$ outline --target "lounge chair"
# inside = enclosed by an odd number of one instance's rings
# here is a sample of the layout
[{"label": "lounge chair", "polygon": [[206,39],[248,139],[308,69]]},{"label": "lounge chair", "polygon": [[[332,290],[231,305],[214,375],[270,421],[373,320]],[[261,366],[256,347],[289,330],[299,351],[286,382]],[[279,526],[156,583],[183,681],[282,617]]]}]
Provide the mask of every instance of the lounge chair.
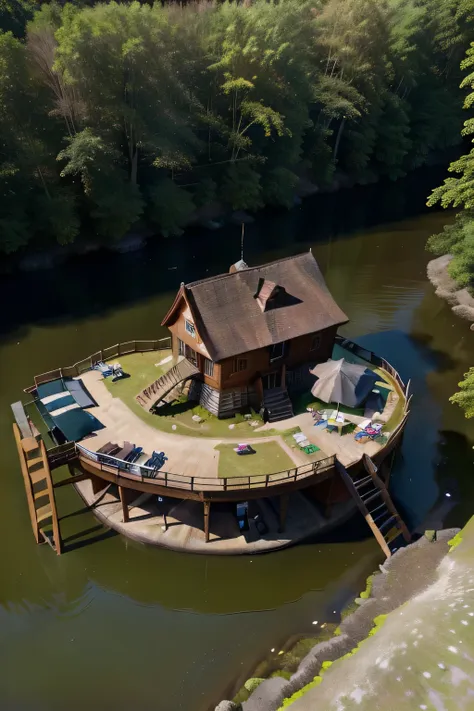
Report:
[{"label": "lounge chair", "polygon": [[140,456],[141,456],[143,449],[142,447],[134,447],[134,449],[124,458],[126,462],[135,463]]},{"label": "lounge chair", "polygon": [[124,446],[119,452],[114,455],[117,459],[120,459],[126,461],[126,457],[130,455],[130,454],[135,448],[135,444],[131,444],[130,442],[124,442]]},{"label": "lounge chair", "polygon": [[120,448],[116,443],[108,442],[98,449],[97,452],[99,454],[103,454],[107,455],[112,456],[117,452],[120,451]]},{"label": "lounge chair", "polygon": [[234,448],[234,451],[239,455],[243,455],[254,454],[256,453],[254,449],[248,444],[239,444],[237,448]]},{"label": "lounge chair", "polygon": [[113,371],[112,368],[102,361],[98,361],[93,365],[93,369],[98,370],[103,376],[105,378],[113,375]]}]

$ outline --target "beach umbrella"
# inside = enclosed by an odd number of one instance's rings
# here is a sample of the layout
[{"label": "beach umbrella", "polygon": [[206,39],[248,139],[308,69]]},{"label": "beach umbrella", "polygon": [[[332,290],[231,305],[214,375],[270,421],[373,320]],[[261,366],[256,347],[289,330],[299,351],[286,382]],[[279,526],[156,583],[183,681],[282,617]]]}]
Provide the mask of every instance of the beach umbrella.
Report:
[{"label": "beach umbrella", "polygon": [[318,378],[311,391],[314,396],[326,403],[339,403],[349,407],[356,408],[362,405],[374,387],[375,383],[378,379],[378,375],[373,371],[363,365],[351,364],[343,358],[337,361],[329,360],[325,363],[319,364],[310,372]]}]

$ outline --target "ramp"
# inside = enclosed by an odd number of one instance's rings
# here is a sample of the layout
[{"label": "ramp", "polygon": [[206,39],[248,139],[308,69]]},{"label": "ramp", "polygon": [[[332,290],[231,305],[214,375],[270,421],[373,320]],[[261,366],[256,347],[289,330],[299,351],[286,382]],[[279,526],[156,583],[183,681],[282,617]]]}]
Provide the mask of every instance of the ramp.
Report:
[{"label": "ramp", "polygon": [[136,397],[137,402],[146,410],[150,410],[180,383],[195,376],[200,372],[198,368],[186,358],[184,358],[149,386],[143,390]]}]

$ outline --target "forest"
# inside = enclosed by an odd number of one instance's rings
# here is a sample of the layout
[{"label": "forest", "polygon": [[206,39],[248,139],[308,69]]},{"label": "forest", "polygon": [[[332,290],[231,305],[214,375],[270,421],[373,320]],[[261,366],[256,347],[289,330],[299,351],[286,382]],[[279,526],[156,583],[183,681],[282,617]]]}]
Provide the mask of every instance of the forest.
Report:
[{"label": "forest", "polygon": [[462,141],[465,62],[460,65],[472,38],[474,0],[254,0],[241,2],[147,3],[41,2],[34,0],[0,0],[0,252],[9,253],[31,245],[68,244],[86,235],[104,243],[119,239],[131,229],[144,227],[164,236],[177,235],[202,208],[219,203],[225,210],[255,210],[265,205],[291,208],[302,181],[321,188],[342,184],[369,183],[383,176],[395,179],[420,166],[442,160],[448,150]]}]

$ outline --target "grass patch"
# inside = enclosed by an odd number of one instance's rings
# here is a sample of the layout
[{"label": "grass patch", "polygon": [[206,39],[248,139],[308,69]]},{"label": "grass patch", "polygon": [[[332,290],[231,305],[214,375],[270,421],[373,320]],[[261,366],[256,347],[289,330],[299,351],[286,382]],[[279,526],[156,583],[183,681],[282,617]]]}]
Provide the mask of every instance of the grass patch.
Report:
[{"label": "grass patch", "polygon": [[[257,434],[249,421],[256,421],[263,425],[263,421],[259,415],[250,409],[247,412],[253,416],[248,420],[240,413],[231,418],[220,420],[196,403],[189,402],[185,396],[180,397],[173,402],[158,408],[157,414],[149,412],[139,405],[135,398],[143,389],[151,384],[173,366],[172,360],[161,366],[154,365],[171,355],[171,351],[151,352],[130,354],[119,358],[124,371],[131,377],[113,383],[110,378],[104,380],[105,385],[113,396],[121,399],[133,413],[149,425],[160,431],[171,433],[175,432],[192,436],[202,436],[214,438],[240,437],[244,440],[279,435],[279,431],[271,429]],[[193,415],[198,415],[203,421],[199,424],[192,419]],[[231,430],[228,425],[235,425]]]},{"label": "grass patch", "polygon": [[450,552],[451,552],[458,546],[459,546],[463,539],[463,537],[459,531],[453,538],[448,541],[448,545],[450,546],[449,551]]},{"label": "grass patch", "polygon": [[296,442],[293,437],[293,435],[301,432],[300,426],[281,431],[281,435],[285,443],[292,449],[299,452],[304,459],[309,463],[321,460],[327,458],[327,454],[326,454],[320,449],[316,452],[312,454],[308,454],[301,449]]},{"label": "grass patch", "polygon": [[219,452],[218,477],[237,477],[260,476],[268,474],[277,473],[289,469],[295,468],[295,464],[288,455],[277,442],[270,442],[260,443],[253,446],[257,453],[250,455],[237,455],[234,450],[235,444],[220,444],[216,448]]}]

